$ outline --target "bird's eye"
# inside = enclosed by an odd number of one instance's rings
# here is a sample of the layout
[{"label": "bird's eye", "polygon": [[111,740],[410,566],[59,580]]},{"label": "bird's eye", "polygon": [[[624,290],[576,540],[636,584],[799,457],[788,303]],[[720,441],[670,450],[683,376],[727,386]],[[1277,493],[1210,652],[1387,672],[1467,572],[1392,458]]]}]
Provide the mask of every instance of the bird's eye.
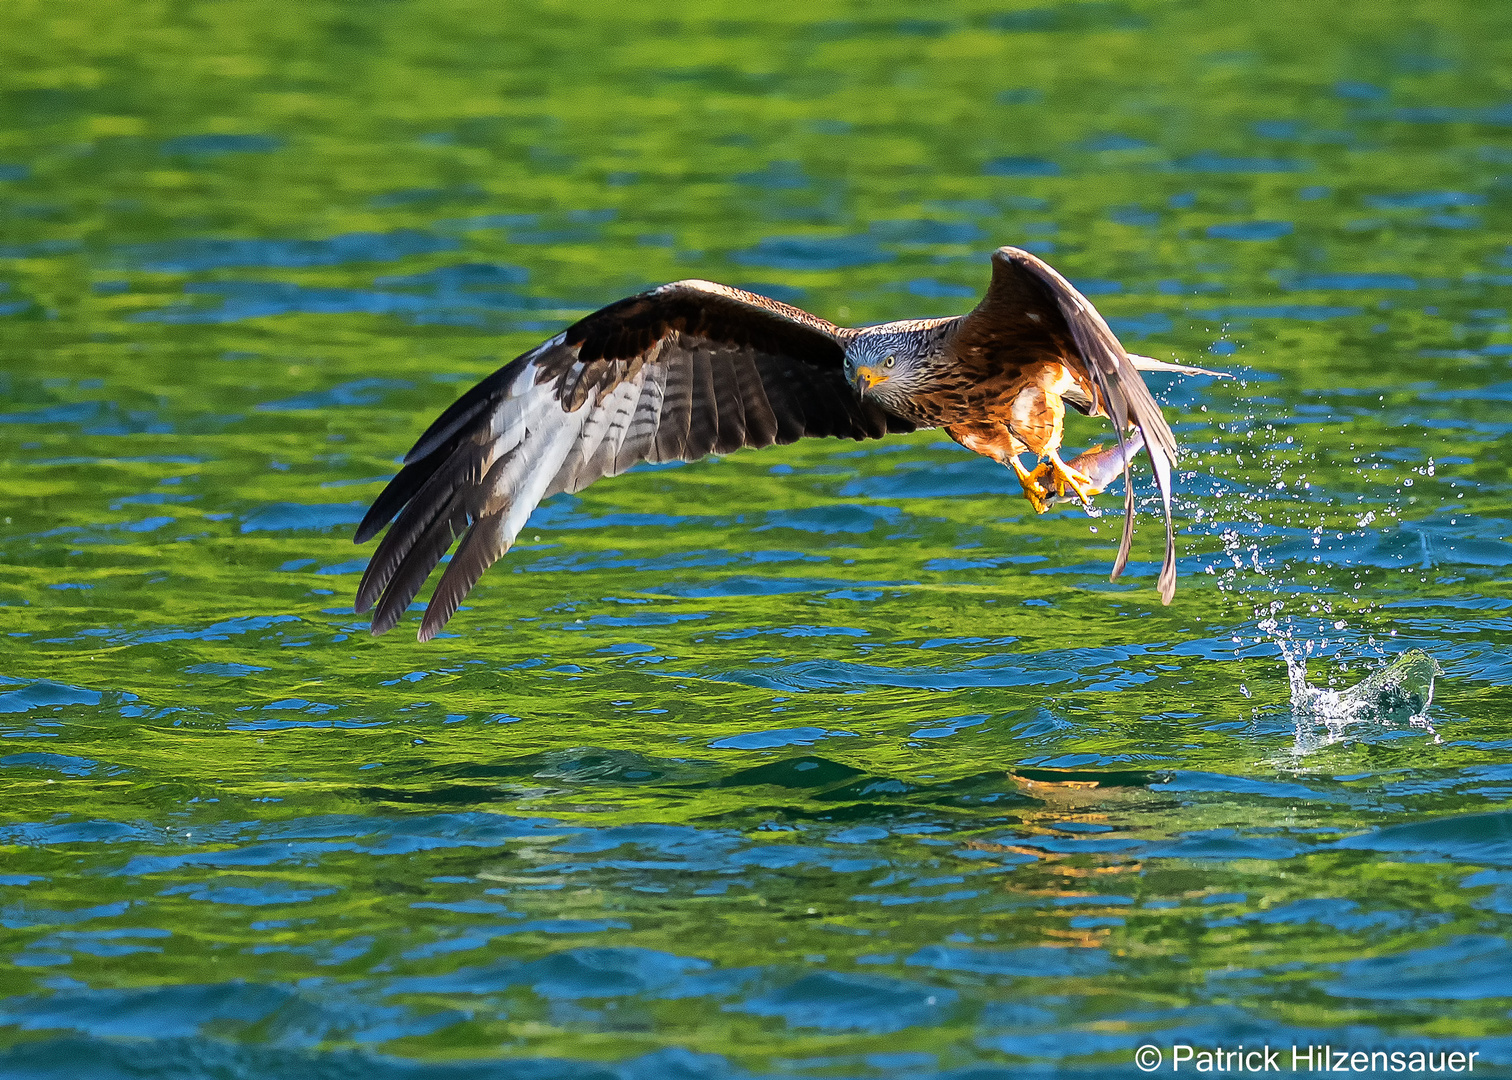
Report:
[{"label": "bird's eye", "polygon": [[884,366],[889,369],[893,367],[896,359],[895,355],[889,355],[884,362]]}]

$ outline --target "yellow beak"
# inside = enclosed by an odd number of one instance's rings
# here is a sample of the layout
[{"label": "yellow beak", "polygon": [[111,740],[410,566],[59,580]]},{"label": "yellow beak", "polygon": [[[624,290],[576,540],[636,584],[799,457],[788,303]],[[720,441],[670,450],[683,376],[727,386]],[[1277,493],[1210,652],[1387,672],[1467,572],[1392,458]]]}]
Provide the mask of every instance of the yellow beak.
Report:
[{"label": "yellow beak", "polygon": [[889,376],[883,374],[879,374],[875,368],[869,366],[857,367],[855,378],[856,384],[860,393],[864,394],[875,386],[887,380]]}]

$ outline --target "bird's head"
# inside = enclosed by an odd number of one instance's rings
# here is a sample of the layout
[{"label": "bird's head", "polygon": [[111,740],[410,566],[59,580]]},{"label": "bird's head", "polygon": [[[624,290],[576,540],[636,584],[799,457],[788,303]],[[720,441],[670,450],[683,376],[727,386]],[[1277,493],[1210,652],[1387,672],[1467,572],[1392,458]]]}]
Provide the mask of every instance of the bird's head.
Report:
[{"label": "bird's head", "polygon": [[845,354],[845,376],[862,399],[877,401],[885,406],[890,399],[906,397],[920,373],[918,344],[911,335],[879,330],[874,332],[863,332],[850,343]]}]

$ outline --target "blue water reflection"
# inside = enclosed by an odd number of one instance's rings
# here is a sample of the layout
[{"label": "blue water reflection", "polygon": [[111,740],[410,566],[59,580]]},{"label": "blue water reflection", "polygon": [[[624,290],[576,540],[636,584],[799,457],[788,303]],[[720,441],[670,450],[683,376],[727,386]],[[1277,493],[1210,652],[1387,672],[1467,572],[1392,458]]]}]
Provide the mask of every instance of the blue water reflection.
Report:
[{"label": "blue water reflection", "polygon": [[339,265],[352,262],[394,261],[412,255],[454,250],[461,245],[455,239],[411,230],[399,230],[388,233],[350,233],[319,240],[198,239],[122,246],[115,253],[121,264],[143,270],[171,273],[192,273],[225,268],[296,268]]},{"label": "blue water reflection", "polygon": [[[483,8],[428,0],[416,6],[217,8],[192,25],[136,10],[128,37],[108,3],[83,20],[18,14],[1,68],[0,449],[8,471],[0,543],[0,845],[0,1077],[265,1076],[544,1080],[992,1080],[1012,1076],[1133,1076],[1140,1044],[1307,1045],[1479,1055],[1477,1075],[1512,1075],[1511,551],[1506,107],[1494,85],[1507,19],[1497,6],[1426,3],[1414,24],[1346,3],[1326,26],[1306,4],[1259,12],[1094,2],[976,11],[780,9],[744,16]],[[1183,449],[1175,481],[1180,587],[1170,608],[1153,596],[1160,544],[1154,487],[1141,464],[1133,561],[1111,582],[1122,478],[1090,516],[1074,505],[1035,515],[1009,470],[933,433],[874,443],[820,442],[651,466],[543,503],[439,640],[416,646],[414,620],[376,642],[350,602],[372,551],[350,533],[424,424],[478,378],[604,302],[682,276],[727,281],[849,325],[962,312],[978,301],[1000,242],[1048,254],[1138,352],[1218,366],[1234,378],[1150,376]],[[1294,716],[1283,643],[1315,686],[1339,690],[1412,648],[1443,667],[1426,727]],[[1107,424],[1071,415],[1068,448],[1108,441]]]}]

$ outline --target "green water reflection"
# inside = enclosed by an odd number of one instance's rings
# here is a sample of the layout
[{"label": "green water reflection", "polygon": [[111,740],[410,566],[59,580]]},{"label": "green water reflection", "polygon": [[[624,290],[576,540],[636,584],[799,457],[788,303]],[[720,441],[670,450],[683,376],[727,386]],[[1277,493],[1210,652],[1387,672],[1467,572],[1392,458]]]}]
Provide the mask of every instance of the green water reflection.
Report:
[{"label": "green water reflection", "polygon": [[[1142,1042],[1478,1049],[1477,1075],[1512,1075],[1511,484],[1512,109],[1506,79],[1512,8],[1475,3],[918,5],[502,5],[453,0],[52,4],[17,0],[0,38],[0,642],[0,1076],[110,1076],[909,1077],[1127,1073]],[[633,473],[546,505],[438,641],[418,646],[412,621],[374,641],[349,606],[365,557],[350,531],[423,425],[469,384],[593,307],[650,284],[692,275],[746,285],[850,324],[964,310],[1000,242],[1038,250],[1081,285],[1132,347],[1236,372],[1159,388],[1186,455],[1177,604],[1162,609],[1153,589],[1160,534],[1147,507],[1125,581],[1106,582],[1118,525],[1066,510],[1035,518],[1006,471],[926,432],[880,444],[821,442]],[[1407,725],[1299,732],[1267,615],[1339,687],[1412,646],[1443,665],[1432,714],[1443,744]]]}]

